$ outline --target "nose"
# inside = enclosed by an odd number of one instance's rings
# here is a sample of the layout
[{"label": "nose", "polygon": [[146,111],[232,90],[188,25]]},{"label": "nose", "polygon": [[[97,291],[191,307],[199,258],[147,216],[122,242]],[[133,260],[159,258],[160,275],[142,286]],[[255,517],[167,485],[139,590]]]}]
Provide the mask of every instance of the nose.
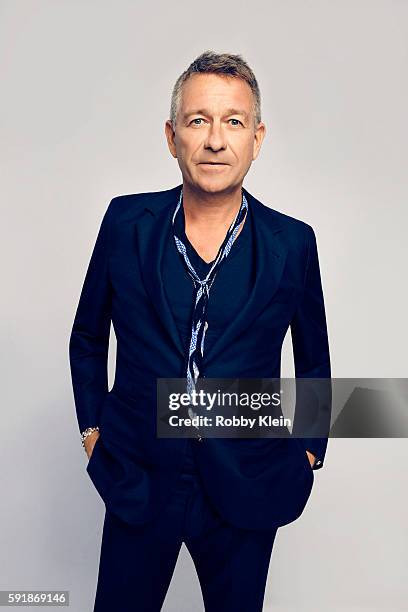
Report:
[{"label": "nose", "polygon": [[204,149],[210,149],[213,151],[225,150],[226,146],[226,140],[225,135],[219,123],[213,122],[208,130],[204,145]]}]

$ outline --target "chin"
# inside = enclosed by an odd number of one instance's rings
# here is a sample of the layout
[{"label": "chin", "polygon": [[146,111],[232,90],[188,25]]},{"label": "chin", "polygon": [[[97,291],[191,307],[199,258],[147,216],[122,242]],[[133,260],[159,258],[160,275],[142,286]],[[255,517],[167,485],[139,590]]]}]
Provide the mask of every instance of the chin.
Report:
[{"label": "chin", "polygon": [[235,181],[227,180],[224,178],[219,177],[214,177],[204,178],[200,177],[195,184],[197,188],[204,192],[212,194],[215,193],[219,193],[229,191],[234,189],[235,185]]}]

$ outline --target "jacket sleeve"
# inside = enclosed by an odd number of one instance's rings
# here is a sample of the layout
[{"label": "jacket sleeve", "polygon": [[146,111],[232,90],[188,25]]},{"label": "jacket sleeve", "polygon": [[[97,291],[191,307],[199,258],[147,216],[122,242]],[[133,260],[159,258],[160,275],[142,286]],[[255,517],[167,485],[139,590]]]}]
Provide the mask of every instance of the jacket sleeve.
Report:
[{"label": "jacket sleeve", "polygon": [[98,426],[101,405],[108,391],[108,375],[107,371],[111,313],[111,301],[112,291],[109,275],[109,255],[110,229],[113,199],[109,205],[103,217],[87,270],[75,316],[69,342],[69,356],[74,397],[78,423],[81,432],[90,427]]},{"label": "jacket sleeve", "polygon": [[[331,408],[331,370],[327,329],[324,301],[320,272],[316,239],[313,228],[307,224],[307,240],[306,263],[303,290],[296,310],[291,322],[291,332],[295,367],[296,385],[296,401],[295,420],[291,434],[296,435],[298,430],[302,432],[301,441],[304,447],[317,457],[312,469],[322,468],[327,446],[330,428]],[[305,437],[306,433],[313,436],[313,429],[320,434],[315,437]],[[306,381],[298,381],[298,379],[314,379]]]}]

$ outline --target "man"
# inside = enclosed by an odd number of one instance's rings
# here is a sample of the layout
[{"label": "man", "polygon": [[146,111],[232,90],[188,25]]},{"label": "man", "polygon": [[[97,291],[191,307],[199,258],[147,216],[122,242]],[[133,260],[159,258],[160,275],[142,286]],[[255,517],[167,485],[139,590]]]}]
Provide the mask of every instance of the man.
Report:
[{"label": "man", "polygon": [[[315,470],[322,467],[328,438],[235,439],[202,437],[166,438],[156,436],[156,378],[186,378],[193,390],[198,378],[280,378],[281,348],[286,332],[291,327],[296,377],[330,378],[330,363],[325,314],[315,235],[310,225],[264,206],[242,186],[243,179],[259,153],[266,129],[261,120],[259,87],[251,69],[239,55],[205,52],[178,78],[173,91],[170,118],[164,127],[170,152],[177,159],[184,181],[170,190],[114,197],[105,213],[84,282],[70,340],[70,360],[78,423],[89,460],[87,470],[106,507],[94,612],[160,611],[166,595],[181,545],[184,541],[195,563],[207,612],[254,612],[261,611],[272,548],[277,529],[300,516],[310,496]],[[108,391],[107,360],[111,320],[117,337],[117,360],[114,387]]]}]

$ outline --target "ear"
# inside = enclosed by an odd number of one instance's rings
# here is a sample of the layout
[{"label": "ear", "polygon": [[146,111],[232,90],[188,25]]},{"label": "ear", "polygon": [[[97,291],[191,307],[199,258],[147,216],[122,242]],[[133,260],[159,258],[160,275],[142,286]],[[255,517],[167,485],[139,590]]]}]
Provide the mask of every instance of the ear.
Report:
[{"label": "ear", "polygon": [[259,153],[266,131],[266,127],[264,123],[263,122],[259,122],[254,134],[253,155],[253,159],[254,161],[257,157]]},{"label": "ear", "polygon": [[177,158],[177,154],[175,142],[175,133],[171,120],[167,120],[165,124],[165,133],[168,145],[170,152],[174,158]]}]

